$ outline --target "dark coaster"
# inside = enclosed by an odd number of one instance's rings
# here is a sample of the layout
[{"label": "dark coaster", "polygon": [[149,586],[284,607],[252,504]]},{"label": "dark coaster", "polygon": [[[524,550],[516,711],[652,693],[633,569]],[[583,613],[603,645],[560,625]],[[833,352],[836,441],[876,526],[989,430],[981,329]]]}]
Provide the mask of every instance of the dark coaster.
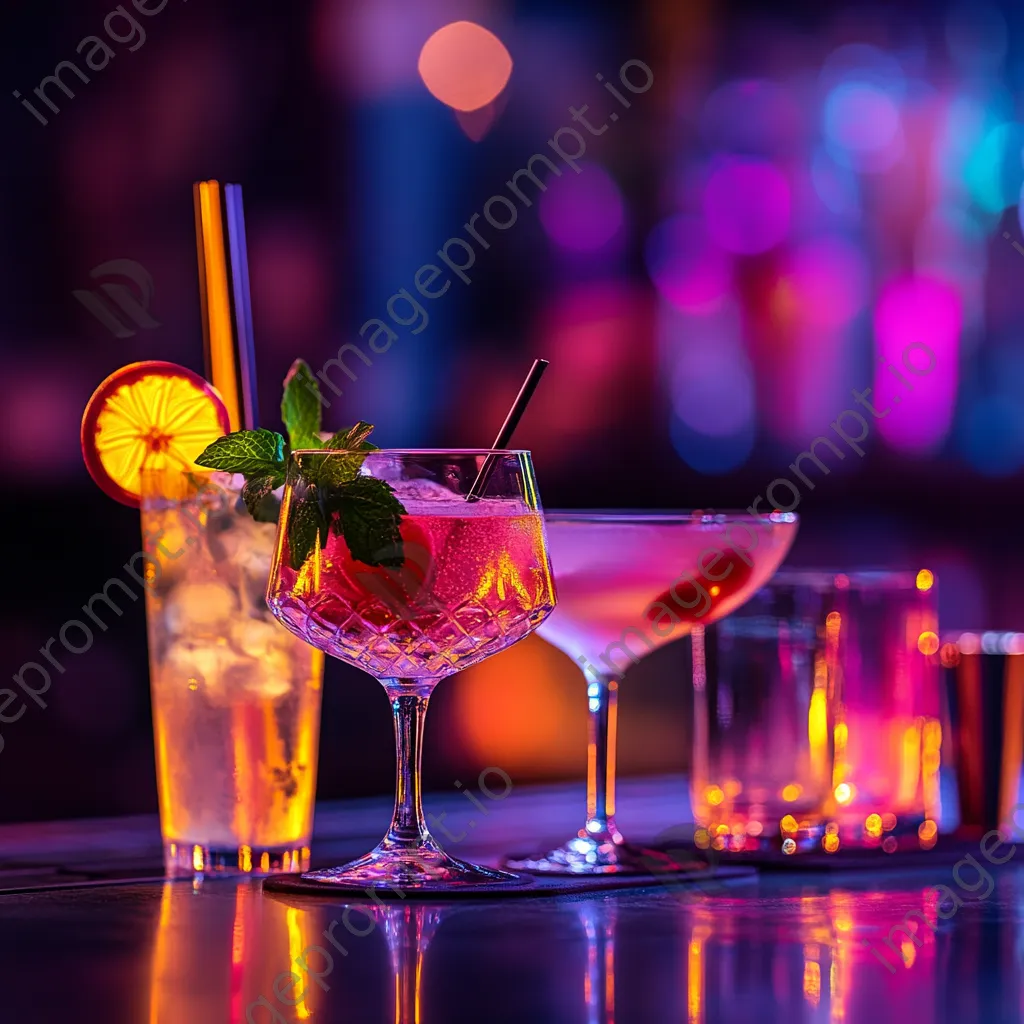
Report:
[{"label": "dark coaster", "polygon": [[308,881],[298,874],[268,876],[262,880],[263,891],[272,894],[300,895],[323,900],[342,899],[346,902],[369,900],[374,902],[399,903],[410,899],[442,903],[467,900],[482,900],[511,897],[524,898],[561,897],[627,889],[648,889],[664,886],[673,888],[713,881],[716,886],[736,883],[756,878],[757,872],[753,866],[735,864],[713,867],[703,864],[698,869],[660,874],[628,874],[597,876],[549,876],[520,874],[525,881],[517,883],[497,883],[448,889],[422,889],[408,888],[400,892],[387,888],[375,888],[373,896],[368,895],[367,887]]},{"label": "dark coaster", "polygon": [[718,853],[720,871],[723,866],[748,865],[764,871],[816,871],[835,872],[881,868],[885,869],[925,867],[936,864],[951,864],[970,853],[978,854],[979,839],[949,835],[939,837],[932,849],[922,849],[915,837],[907,837],[904,843],[890,853],[879,847],[844,846],[831,855],[819,848],[787,854],[776,848],[737,852],[725,851]]}]

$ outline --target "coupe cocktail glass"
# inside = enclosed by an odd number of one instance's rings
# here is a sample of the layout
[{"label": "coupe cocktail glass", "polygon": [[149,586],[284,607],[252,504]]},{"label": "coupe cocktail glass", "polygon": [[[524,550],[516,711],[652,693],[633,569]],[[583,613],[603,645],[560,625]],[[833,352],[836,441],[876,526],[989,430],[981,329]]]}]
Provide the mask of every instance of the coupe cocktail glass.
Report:
[{"label": "coupe cocktail glass", "polygon": [[[387,690],[394,713],[398,766],[393,822],[382,842],[367,855],[344,866],[305,874],[303,880],[329,889],[341,886],[434,889],[517,881],[516,875],[459,861],[447,854],[430,834],[422,812],[420,763],[424,719],[430,694],[440,680],[510,646],[534,630],[554,609],[555,595],[535,479],[528,451],[382,451],[356,452],[296,451],[290,461],[279,525],[278,544],[266,599],[280,622],[306,642],[375,676]],[[332,491],[309,481],[347,475],[343,460],[360,459],[359,473],[388,483],[407,511],[401,518],[401,567],[374,567],[355,560],[345,539],[332,528],[306,557],[293,551],[292,537],[312,503],[330,507]],[[383,562],[397,554],[395,546],[377,553],[373,560]],[[487,483],[473,485],[483,469]]]},{"label": "coupe cocktail glass", "polygon": [[276,535],[273,523],[254,522],[241,500],[239,489],[227,474],[199,474],[170,469],[142,472],[141,510],[145,549],[146,603],[160,816],[167,873],[174,876],[214,872],[270,873],[308,867],[313,819],[323,672],[323,655],[298,642],[273,619],[264,600]]},{"label": "coupe cocktail glass", "polygon": [[538,633],[579,663],[586,679],[589,707],[587,818],[583,828],[564,845],[545,854],[507,860],[507,866],[543,873],[562,874],[648,873],[666,858],[624,842],[614,820],[616,704],[619,680],[626,667],[657,648],[686,635],[694,625],[717,621],[741,605],[774,574],[795,539],[798,518],[791,512],[759,516],[743,512],[656,514],[612,512],[557,512],[545,516],[559,596],[558,607]]}]

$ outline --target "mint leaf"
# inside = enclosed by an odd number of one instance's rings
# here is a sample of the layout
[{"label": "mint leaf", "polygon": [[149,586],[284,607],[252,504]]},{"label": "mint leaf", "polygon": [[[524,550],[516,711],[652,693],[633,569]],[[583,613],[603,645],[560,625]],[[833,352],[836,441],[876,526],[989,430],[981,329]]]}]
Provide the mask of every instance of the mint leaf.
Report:
[{"label": "mint leaf", "polygon": [[333,450],[377,450],[376,446],[371,444],[366,440],[375,427],[360,420],[355,426],[346,430],[336,432],[328,441],[324,443],[324,447]]},{"label": "mint leaf", "polygon": [[291,504],[287,532],[289,555],[289,563],[292,569],[300,570],[319,542],[321,548],[325,547],[328,539],[328,523],[320,506],[316,490],[311,487],[306,497]]},{"label": "mint leaf", "polygon": [[232,473],[240,473],[247,476],[268,475],[283,475],[285,458],[285,440],[281,434],[261,428],[253,431],[243,430],[230,433],[212,442],[195,461],[197,465],[216,470]]},{"label": "mint leaf", "polygon": [[307,455],[302,458],[302,474],[308,482],[328,487],[337,487],[358,476],[366,455],[355,453],[377,450],[376,446],[365,440],[373,430],[373,426],[360,421],[356,426],[336,433],[325,442],[318,442],[318,446],[335,451],[351,451],[353,454],[342,454],[330,456],[320,455]]},{"label": "mint leaf", "polygon": [[341,532],[353,558],[370,566],[400,567],[404,564],[405,558],[400,528],[401,516],[407,513],[391,486],[385,482],[371,477],[358,476],[329,493],[326,502],[330,511],[338,514],[338,523],[332,525],[336,533]]},{"label": "mint leaf", "polygon": [[268,475],[248,479],[242,489],[241,496],[251,516],[258,522],[277,522],[280,504],[271,492],[283,483],[283,478],[279,475]]},{"label": "mint leaf", "polygon": [[305,448],[319,448],[321,444],[320,436],[322,408],[318,383],[307,363],[300,359],[295,359],[285,379],[281,408],[282,419],[288,432],[290,448],[294,450]]}]

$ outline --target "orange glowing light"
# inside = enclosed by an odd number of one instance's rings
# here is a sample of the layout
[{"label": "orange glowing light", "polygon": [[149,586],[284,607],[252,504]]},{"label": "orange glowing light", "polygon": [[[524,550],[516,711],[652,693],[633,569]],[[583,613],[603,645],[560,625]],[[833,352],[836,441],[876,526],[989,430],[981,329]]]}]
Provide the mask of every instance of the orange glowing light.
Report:
[{"label": "orange glowing light", "polygon": [[437,99],[457,111],[468,112],[475,111],[492,103],[505,87],[511,74],[513,64],[510,54],[498,37],[480,25],[467,21],[457,21],[440,28],[426,41],[419,56],[418,70],[427,88]]},{"label": "orange glowing light", "polygon": [[921,653],[927,655],[934,655],[939,649],[939,639],[936,633],[932,631],[926,631],[921,633],[918,639],[918,648]]},{"label": "orange glowing light", "polygon": [[895,827],[898,821],[894,813],[889,812],[881,815],[881,823],[883,831],[892,831]]},{"label": "orange glowing light", "polygon": [[707,830],[703,828],[697,828],[694,833],[694,843],[696,847],[703,850],[708,848],[710,844],[710,836]]},{"label": "orange glowing light", "polygon": [[948,668],[954,668],[960,663],[960,652],[956,644],[952,643],[944,643],[940,649],[940,660],[943,667]]},{"label": "orange glowing light", "polygon": [[199,872],[203,872],[204,868],[204,855],[202,847],[198,845],[194,845],[192,853],[193,867],[194,871]]},{"label": "orange glowing light", "polygon": [[803,787],[795,783],[790,783],[783,787],[781,791],[781,798],[786,802],[794,802],[799,798],[803,791]]},{"label": "orange glowing light", "polygon": [[723,784],[723,791],[728,798],[734,798],[742,792],[743,788],[742,783],[736,779],[726,779]]},{"label": "orange glowing light", "polygon": [[882,819],[880,815],[876,813],[871,813],[865,820],[865,831],[869,836],[877,838],[881,836],[883,830],[882,825]]},{"label": "orange glowing light", "polygon": [[934,575],[929,569],[922,569],[917,573],[916,580],[916,585],[917,589],[924,592],[930,590],[934,583]]},{"label": "orange glowing light", "polygon": [[780,830],[783,835],[796,832],[798,828],[798,824],[795,818],[791,815],[786,814],[780,821]]},{"label": "orange glowing light", "polygon": [[851,802],[855,794],[854,787],[847,783],[841,783],[836,786],[834,791],[835,799],[841,804],[847,804]]},{"label": "orange glowing light", "polygon": [[826,834],[822,839],[822,846],[826,853],[832,854],[838,851],[840,844],[839,836],[835,834]]},{"label": "orange glowing light", "polygon": [[715,784],[706,788],[705,797],[708,803],[713,806],[718,806],[723,802],[725,795],[722,789]]},{"label": "orange glowing light", "polygon": [[715,585],[710,588],[710,595],[712,598],[717,597],[721,590],[721,588],[717,585]]},{"label": "orange glowing light", "polygon": [[935,838],[938,831],[937,825],[935,821],[928,819],[921,823],[918,829],[918,836],[923,840],[927,841]]},{"label": "orange glowing light", "polygon": [[[568,772],[588,753],[586,745],[586,703],[576,699],[581,682],[580,669],[549,644],[533,635],[507,650],[461,673],[453,694],[458,732],[468,748],[487,764],[496,764],[519,778]],[[644,724],[645,735],[658,734],[659,725],[652,721]],[[665,726],[659,742],[666,742],[669,726]],[[515,687],[508,686],[510,678],[518,681]]]}]

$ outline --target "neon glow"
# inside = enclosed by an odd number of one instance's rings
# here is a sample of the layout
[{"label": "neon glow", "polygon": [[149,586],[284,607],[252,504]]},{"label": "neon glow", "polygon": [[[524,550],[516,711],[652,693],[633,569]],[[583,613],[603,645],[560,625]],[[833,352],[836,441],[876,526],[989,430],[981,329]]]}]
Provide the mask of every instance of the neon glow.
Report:
[{"label": "neon glow", "polygon": [[914,453],[934,451],[947,435],[951,425],[957,389],[962,307],[959,295],[953,287],[934,278],[919,276],[898,279],[885,286],[877,303],[874,320],[878,360],[876,366],[872,403],[877,410],[890,412],[875,421],[875,426],[893,448]]}]

